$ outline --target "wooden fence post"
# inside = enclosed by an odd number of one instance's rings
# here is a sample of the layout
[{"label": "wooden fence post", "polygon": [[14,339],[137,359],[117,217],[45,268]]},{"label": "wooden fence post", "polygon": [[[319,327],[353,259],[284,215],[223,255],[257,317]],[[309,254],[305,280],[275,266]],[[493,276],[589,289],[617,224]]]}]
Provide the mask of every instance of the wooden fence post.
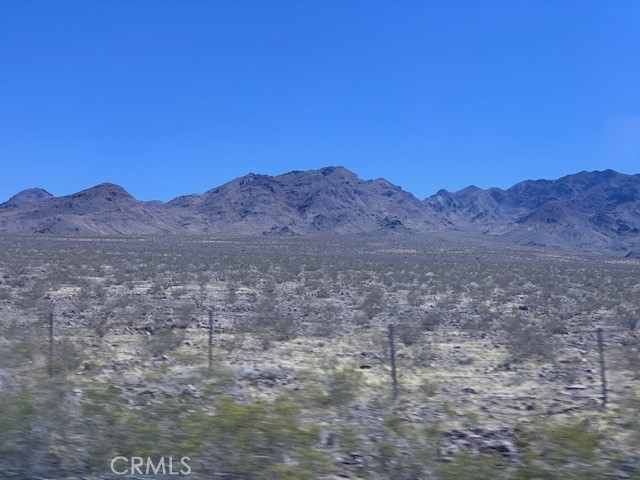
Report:
[{"label": "wooden fence post", "polygon": [[601,410],[606,412],[608,400],[607,389],[606,373],[605,368],[604,345],[603,330],[601,326],[597,330],[597,335],[599,355],[600,371],[602,394],[602,399]]},{"label": "wooden fence post", "polygon": [[49,315],[49,373],[50,379],[54,374],[54,315],[52,311]]},{"label": "wooden fence post", "polygon": [[213,343],[213,308],[208,309],[209,319],[208,352],[208,370],[211,374],[213,363],[212,351]]},{"label": "wooden fence post", "polygon": [[396,399],[397,397],[397,382],[395,354],[394,332],[394,328],[393,324],[388,324],[388,333],[390,353],[391,373],[392,382],[393,390],[393,398]]}]

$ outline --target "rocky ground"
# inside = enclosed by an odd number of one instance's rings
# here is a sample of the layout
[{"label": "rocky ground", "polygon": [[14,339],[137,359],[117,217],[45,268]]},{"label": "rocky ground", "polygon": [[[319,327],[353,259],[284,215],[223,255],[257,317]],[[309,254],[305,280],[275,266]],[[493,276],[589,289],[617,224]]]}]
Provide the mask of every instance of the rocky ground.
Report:
[{"label": "rocky ground", "polygon": [[[160,445],[197,456],[197,475],[248,478],[322,478],[450,478],[449,465],[471,478],[485,478],[486,468],[510,479],[538,469],[540,479],[566,468],[568,478],[637,477],[638,332],[640,265],[637,260],[478,243],[469,239],[432,236],[428,238],[261,239],[89,238],[2,237],[0,253],[0,387],[1,403],[0,465],[6,473],[59,478],[108,473],[106,460],[123,448],[156,454]],[[595,330],[604,327],[608,406],[602,411],[601,370]],[[388,327],[394,325],[398,396],[393,396]],[[49,380],[48,313],[54,312],[54,378]],[[16,412],[10,405],[26,394],[37,413]],[[281,438],[275,450],[254,442],[261,438]],[[257,429],[250,440],[236,438],[249,424]],[[218,434],[211,438],[196,426],[209,423]],[[238,464],[224,448],[237,441]],[[209,363],[209,313],[213,324],[211,367]],[[30,444],[37,431],[46,431],[46,441]],[[65,400],[51,405],[51,392]]]}]

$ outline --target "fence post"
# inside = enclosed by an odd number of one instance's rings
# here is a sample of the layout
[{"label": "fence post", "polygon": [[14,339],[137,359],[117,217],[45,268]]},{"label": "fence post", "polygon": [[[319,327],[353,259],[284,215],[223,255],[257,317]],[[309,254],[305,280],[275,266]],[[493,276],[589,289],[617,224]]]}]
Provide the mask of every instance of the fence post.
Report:
[{"label": "fence post", "polygon": [[393,390],[393,398],[396,399],[397,397],[397,379],[396,370],[395,353],[394,332],[394,328],[393,324],[388,324],[388,333],[390,353],[391,373],[392,382]]},{"label": "fence post", "polygon": [[607,392],[607,386],[605,366],[604,347],[603,329],[600,326],[597,330],[597,335],[599,354],[600,371],[602,394],[602,399],[601,410],[606,412],[608,399]]},{"label": "fence post", "polygon": [[54,356],[54,315],[52,311],[49,315],[49,373],[50,379],[54,374],[54,362],[53,364]]},{"label": "fence post", "polygon": [[213,308],[208,309],[209,321],[208,344],[208,370],[210,374],[212,370],[212,358],[213,336]]}]

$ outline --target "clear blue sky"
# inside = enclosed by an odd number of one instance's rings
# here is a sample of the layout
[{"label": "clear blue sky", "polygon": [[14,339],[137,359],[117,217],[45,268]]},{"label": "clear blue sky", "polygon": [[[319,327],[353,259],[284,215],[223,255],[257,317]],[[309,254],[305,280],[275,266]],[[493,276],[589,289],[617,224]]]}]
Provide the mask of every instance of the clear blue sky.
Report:
[{"label": "clear blue sky", "polygon": [[384,177],[422,198],[443,187],[454,191],[470,184],[506,187],[526,178],[553,178],[579,171],[611,168],[628,173],[640,173],[640,1],[486,0],[375,1],[113,0],[1,0],[0,5],[0,200],[34,185],[61,196],[106,181],[120,184],[140,199],[168,199],[180,194],[201,192],[249,172],[273,174],[343,164],[364,178]]}]

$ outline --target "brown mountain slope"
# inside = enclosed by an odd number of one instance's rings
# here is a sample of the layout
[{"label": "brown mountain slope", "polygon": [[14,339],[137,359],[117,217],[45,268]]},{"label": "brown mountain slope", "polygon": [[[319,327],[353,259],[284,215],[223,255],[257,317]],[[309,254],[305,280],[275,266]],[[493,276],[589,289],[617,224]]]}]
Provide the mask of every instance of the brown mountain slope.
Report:
[{"label": "brown mountain slope", "polygon": [[0,204],[0,209],[11,208],[19,208],[21,205],[30,204],[53,197],[54,196],[42,188],[32,188],[30,189],[24,190],[15,195],[5,202]]},{"label": "brown mountain slope", "polygon": [[609,170],[602,172],[582,172],[555,180],[524,181],[508,189],[490,188],[485,190],[472,186],[458,192],[441,191],[422,202],[409,193],[383,179],[363,180],[344,167],[328,167],[317,170],[295,171],[276,176],[250,174],[203,193],[181,196],[167,203],[138,201],[117,185],[103,184],[65,197],[54,197],[44,190],[33,189],[22,192],[0,205],[0,232],[31,233],[134,234],[188,233],[193,234],[296,235],[413,234],[443,229],[464,230],[510,242],[570,249],[617,251],[623,253],[640,250],[640,175],[625,175]]},{"label": "brown mountain slope", "polygon": [[411,194],[383,179],[363,180],[343,167],[328,167],[317,170],[292,172],[277,176],[249,174],[201,194],[181,196],[165,204],[158,202],[139,202],[118,185],[104,184],[67,196],[45,198],[36,202],[21,202],[13,208],[0,211],[0,231],[19,233],[148,234],[155,233],[309,235],[423,232],[444,226],[439,216]]},{"label": "brown mountain slope", "polygon": [[0,211],[0,231],[15,233],[70,233],[93,234],[148,234],[175,231],[174,226],[160,215],[145,208],[127,192],[123,188],[113,184],[105,183],[68,196],[46,198],[37,202],[24,202],[13,208]]},{"label": "brown mountain slope", "polygon": [[409,193],[383,179],[364,181],[343,167],[329,167],[310,171],[296,171],[274,177],[265,175],[250,174],[202,194],[180,197],[168,203],[165,209],[172,210],[179,209],[187,229],[194,232],[263,233],[276,233],[309,235],[328,234],[350,234],[369,233],[387,229],[413,231],[426,231],[442,225],[437,215]]},{"label": "brown mountain slope", "polygon": [[604,171],[582,172],[553,180],[528,180],[517,184],[506,190],[492,188],[485,190],[473,187],[456,192],[441,191],[424,201],[451,223],[455,228],[486,233],[505,240],[518,243],[553,246],[562,248],[625,251],[640,245],[640,175],[626,175],[610,170]]},{"label": "brown mountain slope", "polygon": [[581,213],[575,208],[564,202],[555,200],[547,202],[515,222],[493,228],[488,233],[492,235],[496,235],[515,243],[538,246],[568,247],[574,249],[605,248],[610,247],[613,242],[611,238],[595,229],[588,216]]}]

